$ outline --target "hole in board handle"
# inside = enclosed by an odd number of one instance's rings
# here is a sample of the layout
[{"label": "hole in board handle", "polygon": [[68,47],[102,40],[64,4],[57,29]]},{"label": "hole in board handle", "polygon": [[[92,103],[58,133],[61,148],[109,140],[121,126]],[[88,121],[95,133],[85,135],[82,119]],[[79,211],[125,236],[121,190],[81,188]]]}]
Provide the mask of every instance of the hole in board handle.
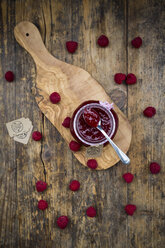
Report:
[{"label": "hole in board handle", "polygon": [[29,33],[26,33],[26,36],[29,36]]}]

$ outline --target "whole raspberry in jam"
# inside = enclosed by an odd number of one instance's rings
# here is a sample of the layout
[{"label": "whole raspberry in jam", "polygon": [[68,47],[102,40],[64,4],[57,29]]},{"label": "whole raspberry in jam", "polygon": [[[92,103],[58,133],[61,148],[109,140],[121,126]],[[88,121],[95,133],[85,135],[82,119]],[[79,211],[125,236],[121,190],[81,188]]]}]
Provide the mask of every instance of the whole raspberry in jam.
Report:
[{"label": "whole raspberry in jam", "polygon": [[47,189],[47,183],[42,181],[38,181],[36,184],[36,188],[38,192],[42,192]]},{"label": "whole raspberry in jam", "polygon": [[122,84],[124,80],[125,82],[126,78],[126,75],[122,73],[117,73],[116,75],[115,73],[114,80],[117,84]]},{"label": "whole raspberry in jam", "polygon": [[86,213],[88,217],[92,217],[92,218],[96,216],[96,209],[94,207],[90,206],[86,211]]},{"label": "whole raspberry in jam", "polygon": [[34,131],[32,134],[32,139],[36,141],[40,141],[42,138],[42,134],[38,131]]},{"label": "whole raspberry in jam", "polygon": [[75,180],[71,181],[69,186],[70,190],[75,191],[79,190],[80,186],[80,185],[79,181]]},{"label": "whole raspberry in jam", "polygon": [[61,98],[59,94],[60,93],[54,92],[52,93],[51,93],[50,97],[49,95],[50,101],[54,104],[58,104],[56,103],[60,102]]},{"label": "whole raspberry in jam", "polygon": [[64,229],[65,229],[68,224],[69,220],[67,216],[60,216],[57,220],[57,224],[59,228]]},{"label": "whole raspberry in jam", "polygon": [[153,107],[150,106],[146,108],[143,112],[144,116],[145,116],[149,118],[153,117],[156,113],[156,109]]},{"label": "whole raspberry in jam", "polygon": [[41,210],[46,210],[44,209],[48,208],[48,203],[44,200],[40,200],[38,203],[38,208]]},{"label": "whole raspberry in jam", "polygon": [[7,71],[5,74],[5,79],[9,82],[15,81],[14,80],[14,75],[12,71]]},{"label": "whole raspberry in jam", "polygon": [[70,150],[74,151],[75,152],[79,150],[81,146],[81,144],[80,144],[75,141],[71,141],[69,144]]},{"label": "whole raspberry in jam", "polygon": [[69,53],[73,53],[77,50],[78,44],[77,42],[73,41],[67,41],[66,43],[66,47]]},{"label": "whole raspberry in jam", "polygon": [[132,216],[134,213],[136,209],[136,206],[131,204],[129,204],[125,206],[125,211],[127,214]]},{"label": "whole raspberry in jam", "polygon": [[128,73],[126,80],[126,84],[131,85],[136,83],[137,81],[137,79],[135,75],[131,73],[129,75]]},{"label": "whole raspberry in jam", "polygon": [[105,35],[101,35],[98,39],[97,42],[100,47],[104,47],[108,46],[109,42],[109,40]]},{"label": "whole raspberry in jam", "polygon": [[141,37],[138,37],[134,38],[131,42],[132,46],[136,48],[138,48],[142,45],[142,41]]},{"label": "whole raspberry in jam", "polygon": [[98,164],[96,160],[94,159],[89,159],[87,162],[87,166],[92,169],[96,169],[98,166]]},{"label": "whole raspberry in jam", "polygon": [[161,168],[159,164],[155,162],[152,162],[150,165],[150,170],[152,174],[158,174],[159,173]]},{"label": "whole raspberry in jam", "polygon": [[131,183],[133,181],[134,175],[130,173],[125,173],[123,176],[124,180],[128,183]]},{"label": "whole raspberry in jam", "polygon": [[70,127],[70,123],[71,119],[70,117],[66,117],[63,122],[62,124],[65,128],[69,128]]}]

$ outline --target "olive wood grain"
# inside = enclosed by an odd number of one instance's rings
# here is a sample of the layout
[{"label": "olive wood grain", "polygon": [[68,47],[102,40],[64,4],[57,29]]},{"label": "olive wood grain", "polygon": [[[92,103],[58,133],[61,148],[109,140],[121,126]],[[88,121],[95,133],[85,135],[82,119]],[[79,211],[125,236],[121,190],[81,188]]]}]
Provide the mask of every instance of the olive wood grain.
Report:
[{"label": "olive wood grain", "polygon": [[[14,33],[15,37],[19,44],[28,51],[35,61],[37,71],[36,80],[36,91],[35,98],[41,110],[61,134],[68,144],[73,139],[69,130],[63,127],[62,123],[66,116],[70,116],[71,117],[75,109],[83,102],[87,100],[98,100],[112,102],[112,101],[103,88],[89,73],[81,68],[68,64],[57,59],[49,53],[43,43],[39,32],[35,25],[29,22],[22,22],[15,26]],[[119,127],[116,135],[113,141],[126,153],[128,150],[130,145],[132,133],[132,129],[127,119],[117,106],[115,104],[114,109],[117,113],[119,118]],[[108,144],[103,150],[102,156],[97,158],[98,164],[98,170],[106,169],[117,163],[119,159],[112,147]],[[75,156],[82,164],[86,166],[87,159],[85,156],[85,147],[82,147],[80,151],[74,153]],[[49,99],[49,95],[56,90],[61,96],[61,101],[57,104],[52,104]]]}]

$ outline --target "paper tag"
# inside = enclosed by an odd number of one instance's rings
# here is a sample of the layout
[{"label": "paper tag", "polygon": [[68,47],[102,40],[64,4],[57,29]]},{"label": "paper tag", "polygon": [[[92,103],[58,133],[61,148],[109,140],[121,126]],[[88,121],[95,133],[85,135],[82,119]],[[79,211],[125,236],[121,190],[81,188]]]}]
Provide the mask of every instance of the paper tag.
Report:
[{"label": "paper tag", "polygon": [[87,158],[92,157],[94,158],[97,157],[101,156],[103,148],[103,145],[99,145],[97,146],[90,146],[86,148],[86,156]]},{"label": "paper tag", "polygon": [[23,133],[21,132],[27,131],[29,130],[31,125],[32,125],[31,121],[27,118],[28,119],[22,118],[15,120],[8,123],[6,123],[6,125],[8,132],[11,138],[12,137],[17,136],[17,135]]},{"label": "paper tag", "polygon": [[8,132],[11,138],[12,137],[14,136],[15,133],[15,135],[23,131],[23,125],[22,123],[25,118],[20,118],[20,119],[12,121],[8,123],[6,123],[6,125]]},{"label": "paper tag", "polygon": [[26,144],[28,143],[30,137],[33,127],[32,125],[29,130],[22,133],[14,137],[14,140],[21,143]]},{"label": "paper tag", "polygon": [[10,136],[10,137],[14,138],[15,141],[25,144],[27,144],[31,134],[33,128],[32,123],[29,119],[30,118],[24,118],[24,117],[7,123],[6,124],[7,129]]}]

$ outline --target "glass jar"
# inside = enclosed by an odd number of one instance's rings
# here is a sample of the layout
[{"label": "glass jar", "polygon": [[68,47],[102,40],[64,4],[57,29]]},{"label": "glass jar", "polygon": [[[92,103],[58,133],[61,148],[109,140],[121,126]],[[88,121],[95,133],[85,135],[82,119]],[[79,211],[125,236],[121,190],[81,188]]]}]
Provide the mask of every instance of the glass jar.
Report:
[{"label": "glass jar", "polygon": [[89,126],[85,121],[83,117],[84,109],[86,108],[90,108],[97,112],[99,115],[101,119],[101,126],[111,139],[113,139],[117,131],[118,125],[118,117],[116,113],[112,108],[111,108],[107,106],[111,106],[110,104],[108,105],[108,103],[104,104],[103,102],[91,100],[89,101],[83,102],[74,112],[72,118],[71,117],[70,129],[72,136],[80,143],[86,146],[90,146],[105,145],[108,143],[105,137],[104,136],[97,128]]}]

